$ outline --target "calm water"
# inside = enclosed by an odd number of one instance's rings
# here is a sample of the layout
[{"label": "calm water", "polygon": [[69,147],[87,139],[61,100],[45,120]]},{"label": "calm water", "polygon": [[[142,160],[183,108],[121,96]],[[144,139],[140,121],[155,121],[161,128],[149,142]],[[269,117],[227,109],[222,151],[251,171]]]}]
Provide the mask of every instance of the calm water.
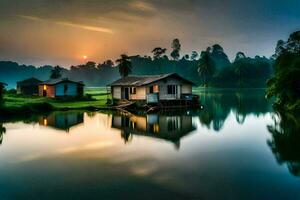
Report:
[{"label": "calm water", "polygon": [[44,116],[40,116],[12,121],[6,120],[0,124],[1,137],[0,156],[0,199],[146,199],[300,199],[300,138],[299,125],[294,117],[282,118],[273,113],[271,106],[264,98],[263,90],[231,91],[219,91],[200,93],[205,109],[201,111],[186,111],[144,115],[135,115],[125,116],[118,113],[113,114],[74,112],[59,112]]}]

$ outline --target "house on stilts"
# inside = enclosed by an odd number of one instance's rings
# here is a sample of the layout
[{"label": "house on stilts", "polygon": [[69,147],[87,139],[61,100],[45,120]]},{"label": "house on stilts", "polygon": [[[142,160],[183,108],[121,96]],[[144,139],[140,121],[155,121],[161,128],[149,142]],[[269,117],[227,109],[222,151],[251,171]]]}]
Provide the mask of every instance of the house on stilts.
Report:
[{"label": "house on stilts", "polygon": [[139,105],[147,104],[148,105],[156,105],[160,107],[195,107],[199,106],[199,97],[192,94],[192,87],[196,84],[182,77],[175,73],[158,75],[142,76],[130,76],[119,79],[108,85],[108,89],[114,104],[118,104],[130,101],[131,102],[139,102]]}]

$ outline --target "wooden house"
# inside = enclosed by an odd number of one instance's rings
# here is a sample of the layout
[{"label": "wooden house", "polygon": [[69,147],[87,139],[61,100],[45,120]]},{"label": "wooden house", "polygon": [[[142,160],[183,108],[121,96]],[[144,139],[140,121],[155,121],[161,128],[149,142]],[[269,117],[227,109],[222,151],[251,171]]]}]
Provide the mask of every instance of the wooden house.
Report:
[{"label": "wooden house", "polygon": [[6,83],[0,82],[0,102],[3,98],[4,88],[8,85]]},{"label": "wooden house", "polygon": [[147,76],[130,76],[119,79],[109,85],[113,101],[117,102],[121,100],[138,101],[144,101],[149,104],[154,103],[158,103],[174,101],[179,100],[193,100],[194,95],[192,95],[192,86],[195,84],[175,73],[170,74],[157,75]]},{"label": "wooden house", "polygon": [[54,98],[58,98],[77,97],[82,97],[84,92],[84,86],[83,82],[78,82],[67,79],[51,79],[51,80],[43,82],[39,84],[39,96]]},{"label": "wooden house", "polygon": [[22,81],[17,82],[17,94],[28,95],[38,95],[39,93],[39,84],[43,82],[42,81],[38,79],[32,77],[32,78],[27,79]]}]

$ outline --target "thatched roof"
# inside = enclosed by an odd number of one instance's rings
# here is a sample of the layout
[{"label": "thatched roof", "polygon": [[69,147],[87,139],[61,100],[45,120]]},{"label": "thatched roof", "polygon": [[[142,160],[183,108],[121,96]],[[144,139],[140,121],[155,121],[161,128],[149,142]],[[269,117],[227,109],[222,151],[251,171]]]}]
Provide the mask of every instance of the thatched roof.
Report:
[{"label": "thatched roof", "polygon": [[172,77],[178,79],[179,79],[189,84],[194,85],[195,85],[194,83],[182,77],[175,73],[171,73],[169,74],[156,75],[144,76],[130,76],[119,79],[110,84],[110,86],[133,86],[137,87],[138,86],[142,86],[146,85],[162,80],[166,78]]}]

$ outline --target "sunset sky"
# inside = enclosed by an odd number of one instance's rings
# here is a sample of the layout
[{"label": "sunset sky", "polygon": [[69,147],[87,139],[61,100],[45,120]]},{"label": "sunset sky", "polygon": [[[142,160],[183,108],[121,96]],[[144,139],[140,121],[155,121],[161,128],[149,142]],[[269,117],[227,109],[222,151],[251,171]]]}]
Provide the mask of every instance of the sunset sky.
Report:
[{"label": "sunset sky", "polygon": [[268,56],[272,55],[277,39],[286,39],[291,32],[300,29],[300,0],[208,0],[146,0],[142,1],[128,0],[0,0],[0,60],[12,60],[21,63],[39,65],[49,64],[54,65],[58,64],[67,67],[73,64],[79,64],[88,60],[99,62],[108,59],[116,59],[122,52],[131,55],[150,55],[151,50],[157,46],[166,47],[169,51],[172,39],[179,38],[182,45],[182,55],[195,50],[199,52],[208,46],[217,43],[221,44],[232,60],[237,51],[243,51],[247,56],[263,55]]}]

